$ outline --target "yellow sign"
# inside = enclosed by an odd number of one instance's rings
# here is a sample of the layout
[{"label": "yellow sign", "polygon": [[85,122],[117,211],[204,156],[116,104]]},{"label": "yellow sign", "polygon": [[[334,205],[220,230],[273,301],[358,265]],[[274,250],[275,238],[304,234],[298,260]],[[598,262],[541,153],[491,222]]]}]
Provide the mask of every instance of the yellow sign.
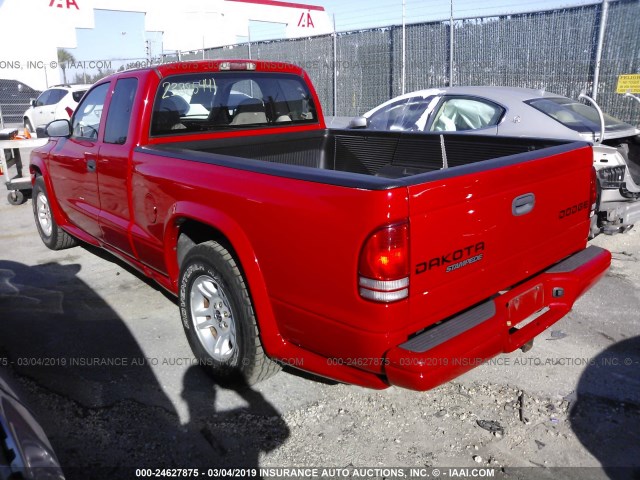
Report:
[{"label": "yellow sign", "polygon": [[640,74],[627,74],[625,75],[619,75],[618,80],[616,93],[623,94],[628,92],[636,94],[640,93]]}]

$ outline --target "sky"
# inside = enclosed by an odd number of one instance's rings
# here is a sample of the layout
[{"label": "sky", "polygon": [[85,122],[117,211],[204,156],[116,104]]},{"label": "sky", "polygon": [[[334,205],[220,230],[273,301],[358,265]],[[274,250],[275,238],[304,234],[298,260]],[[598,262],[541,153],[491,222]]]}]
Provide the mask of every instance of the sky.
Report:
[{"label": "sky", "polygon": [[147,42],[153,56],[159,56],[162,52],[162,41],[160,32],[145,32],[145,13],[133,12],[121,12],[102,10],[95,10],[95,25],[93,29],[77,28],[77,48],[67,49],[78,61],[132,59],[143,59],[147,57]]},{"label": "sky", "polygon": [[[101,10],[95,10],[95,29],[77,29],[77,48],[69,50],[77,60],[101,60],[125,58],[130,59],[143,59],[147,57],[146,40],[153,56],[158,56],[162,51],[162,38],[159,32],[144,32],[144,14]],[[491,16],[542,10],[555,9],[584,4],[597,3],[592,0],[487,0],[483,2],[476,0],[405,0],[405,20],[407,24],[448,19],[452,3],[454,18],[458,19],[479,16]],[[403,0],[306,0],[298,1],[324,7],[329,14],[335,16],[336,30],[339,32],[398,24],[402,23]],[[252,21],[250,25],[251,41],[282,38],[284,33],[284,25]],[[245,42],[247,38],[238,37],[238,42]]]}]

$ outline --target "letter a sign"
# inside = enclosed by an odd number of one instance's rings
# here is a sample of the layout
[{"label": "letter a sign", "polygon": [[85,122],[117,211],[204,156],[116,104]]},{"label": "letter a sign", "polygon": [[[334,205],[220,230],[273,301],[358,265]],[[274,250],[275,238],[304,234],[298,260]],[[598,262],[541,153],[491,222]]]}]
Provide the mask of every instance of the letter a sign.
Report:
[{"label": "letter a sign", "polygon": [[74,6],[76,10],[80,10],[75,0],[50,0],[49,8],[54,6],[58,8],[64,8],[66,3],[66,8],[70,10]]},{"label": "letter a sign", "polygon": [[302,12],[299,19],[297,27],[308,28],[315,28],[310,12]]}]

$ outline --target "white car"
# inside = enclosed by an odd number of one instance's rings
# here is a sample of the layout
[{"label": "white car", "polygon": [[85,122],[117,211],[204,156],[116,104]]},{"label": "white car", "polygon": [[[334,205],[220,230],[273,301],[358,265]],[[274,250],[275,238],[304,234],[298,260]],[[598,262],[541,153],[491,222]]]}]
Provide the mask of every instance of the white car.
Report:
[{"label": "white car", "polygon": [[24,127],[31,132],[36,132],[39,127],[44,127],[53,120],[62,119],[70,119],[79,102],[91,85],[57,85],[46,90],[39,95],[36,100],[31,101],[31,107],[24,112],[23,119]]},{"label": "white car", "polygon": [[533,137],[568,140],[583,140],[593,144],[594,162],[599,187],[597,208],[598,214],[592,221],[591,236],[603,232],[609,234],[623,232],[640,223],[640,129],[603,113],[594,101],[584,95],[580,96],[591,105],[545,91],[512,87],[472,86],[425,89],[394,98],[351,120],[349,127],[402,132],[460,132],[466,134],[494,135],[516,137]]}]

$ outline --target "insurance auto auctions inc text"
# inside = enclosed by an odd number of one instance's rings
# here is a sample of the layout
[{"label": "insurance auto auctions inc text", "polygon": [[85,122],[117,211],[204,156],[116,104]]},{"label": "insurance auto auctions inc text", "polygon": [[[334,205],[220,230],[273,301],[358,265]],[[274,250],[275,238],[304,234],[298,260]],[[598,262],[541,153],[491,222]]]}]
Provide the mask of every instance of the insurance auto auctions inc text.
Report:
[{"label": "insurance auto auctions inc text", "polygon": [[377,478],[391,479],[396,478],[418,479],[435,478],[495,478],[497,469],[491,468],[388,468],[372,467],[374,468],[260,468],[258,472],[261,478],[270,479],[303,478],[336,479],[362,478],[366,479]]}]

